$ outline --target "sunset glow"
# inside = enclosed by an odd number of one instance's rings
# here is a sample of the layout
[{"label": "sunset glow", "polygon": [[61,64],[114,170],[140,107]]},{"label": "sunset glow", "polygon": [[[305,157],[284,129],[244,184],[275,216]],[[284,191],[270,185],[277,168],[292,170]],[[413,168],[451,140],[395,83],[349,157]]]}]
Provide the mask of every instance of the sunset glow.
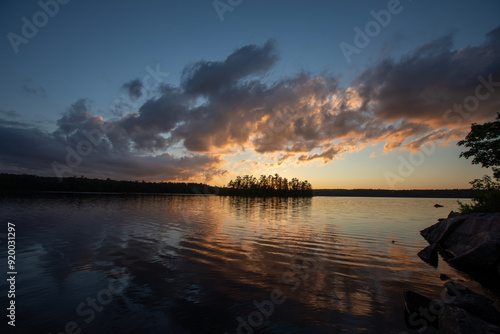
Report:
[{"label": "sunset glow", "polygon": [[[137,10],[114,2],[104,4],[72,2],[60,7],[57,15],[26,43],[10,38],[3,39],[0,116],[0,167],[2,172],[57,176],[83,175],[88,177],[158,181],[197,181],[222,186],[237,175],[279,174],[309,180],[315,188],[467,188],[469,181],[488,172],[459,157],[461,151],[455,144],[469,132],[471,123],[494,120],[500,101],[500,30],[495,13],[500,6],[494,1],[474,7],[443,3],[418,2],[390,3],[381,1],[355,5],[324,4],[315,7],[297,3],[285,5],[244,2],[232,11],[216,12],[210,2],[200,2],[198,7],[179,3],[157,4]],[[30,5],[12,4],[2,10],[1,30],[5,33],[22,34],[23,15],[29,18],[40,8],[34,3]],[[363,32],[355,27],[363,27],[393,5],[390,23],[378,24],[379,32]],[[260,30],[252,21],[258,11],[262,26],[271,25],[277,29]],[[84,12],[98,17],[88,21],[76,20]],[[130,25],[119,18],[133,15],[135,23]],[[106,24],[116,29],[97,31],[99,24]],[[346,44],[357,50],[346,55]],[[415,17],[429,18],[416,25]],[[448,14],[450,4],[455,6],[452,16]],[[160,11],[168,17],[159,19]]]}]

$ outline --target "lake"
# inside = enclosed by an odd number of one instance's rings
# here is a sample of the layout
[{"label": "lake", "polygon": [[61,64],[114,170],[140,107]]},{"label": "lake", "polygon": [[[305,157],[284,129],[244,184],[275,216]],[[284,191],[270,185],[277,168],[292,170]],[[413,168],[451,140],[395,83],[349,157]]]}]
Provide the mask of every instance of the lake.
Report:
[{"label": "lake", "polygon": [[[470,281],[468,276],[453,269],[442,261],[437,269],[425,264],[415,255],[428,244],[418,233],[458,207],[456,199],[328,197],[298,198],[243,198],[208,196],[110,195],[99,194],[46,194],[34,196],[0,197],[2,248],[6,251],[7,221],[16,225],[16,333],[344,333],[405,333],[404,308],[403,289],[411,289],[428,296],[438,296],[443,284],[439,274]],[[7,305],[5,290],[9,289],[6,280],[1,280],[2,305]],[[0,262],[6,269],[7,253],[2,251]],[[484,289],[473,282],[468,283],[480,293]],[[444,208],[433,208],[434,203],[441,203]]]}]

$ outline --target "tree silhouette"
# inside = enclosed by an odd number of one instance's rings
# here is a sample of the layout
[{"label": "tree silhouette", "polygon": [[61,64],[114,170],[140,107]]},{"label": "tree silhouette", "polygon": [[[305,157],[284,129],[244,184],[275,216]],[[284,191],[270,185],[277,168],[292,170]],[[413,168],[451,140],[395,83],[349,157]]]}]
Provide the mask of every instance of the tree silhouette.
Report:
[{"label": "tree silhouette", "polygon": [[459,141],[457,145],[465,147],[469,149],[459,155],[467,159],[473,157],[472,164],[480,164],[486,168],[492,167],[493,173],[497,182],[493,181],[490,176],[486,175],[481,179],[476,179],[470,183],[472,184],[473,204],[464,204],[459,201],[461,213],[484,212],[500,212],[500,130],[500,113],[498,113],[495,121],[482,124],[472,123],[471,130],[464,140]]},{"label": "tree silhouette", "polygon": [[467,159],[473,156],[472,164],[481,164],[484,168],[492,167],[496,179],[500,181],[500,112],[497,114],[496,121],[479,124],[473,123],[471,126],[471,130],[464,140],[459,141],[457,144],[464,147],[469,148],[469,150],[461,153],[459,157],[464,157]]},{"label": "tree silhouette", "polygon": [[301,196],[308,197],[312,196],[312,185],[307,181],[299,181],[296,177],[289,181],[278,174],[273,175],[261,175],[258,179],[251,175],[237,176],[236,179],[228,182],[227,187],[221,188],[218,195],[243,196],[295,196],[293,197]]},{"label": "tree silhouette", "polygon": [[214,194],[217,188],[198,183],[189,183],[130,181],[117,181],[107,178],[106,180],[98,179],[92,179],[81,176],[76,178],[76,176],[63,178],[51,177],[43,177],[32,175],[19,175],[2,173],[0,176],[0,191],[60,191],[83,192],[105,192],[128,193],[173,193],[182,194],[205,193]]}]

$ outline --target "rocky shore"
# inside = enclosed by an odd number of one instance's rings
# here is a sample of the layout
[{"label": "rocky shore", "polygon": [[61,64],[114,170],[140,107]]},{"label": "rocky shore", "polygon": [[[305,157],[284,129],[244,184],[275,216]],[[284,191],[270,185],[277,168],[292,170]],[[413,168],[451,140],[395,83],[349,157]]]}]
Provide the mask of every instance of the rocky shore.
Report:
[{"label": "rocky shore", "polygon": [[[497,277],[500,284],[500,213],[489,213],[461,214],[451,212],[447,218],[421,231],[421,235],[429,242],[429,246],[418,253],[419,258],[434,266],[438,265],[439,258],[438,254],[454,268],[472,275],[484,274]],[[448,277],[443,277],[446,282],[440,298],[431,299],[409,290],[404,291],[405,298],[406,320],[409,328],[421,330],[431,326],[439,329],[440,333],[469,333],[500,334],[500,313],[491,300],[471,290]]]},{"label": "rocky shore", "polygon": [[491,300],[454,281],[447,281],[444,286],[441,295],[432,299],[409,290],[404,291],[406,321],[408,328],[414,329],[421,333],[431,327],[439,329],[439,332],[445,334],[470,334],[474,333],[483,334],[496,334],[500,333],[500,313],[496,308]]},{"label": "rocky shore", "polygon": [[467,272],[476,271],[487,272],[496,272],[500,275],[500,213],[488,213],[460,214],[451,211],[448,217],[429,227],[421,231],[421,235],[431,244],[418,254],[421,259],[433,265],[437,265],[438,251],[447,262],[455,268]]}]

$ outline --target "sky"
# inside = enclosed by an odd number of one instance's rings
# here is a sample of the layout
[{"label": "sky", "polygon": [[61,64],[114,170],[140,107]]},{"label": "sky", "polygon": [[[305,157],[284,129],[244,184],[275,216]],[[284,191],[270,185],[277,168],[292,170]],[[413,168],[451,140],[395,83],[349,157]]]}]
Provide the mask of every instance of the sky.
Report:
[{"label": "sky", "polygon": [[469,181],[491,172],[459,156],[464,148],[456,145],[470,130],[470,124],[493,121],[500,107],[500,3],[496,0],[466,1],[395,0],[385,1],[261,1],[257,0],[175,1],[114,1],[41,0],[37,1],[3,1],[0,6],[0,172],[62,177],[75,176],[132,180],[198,182],[221,186],[239,175],[276,174],[308,181],[316,188],[448,189],[469,187]]}]

